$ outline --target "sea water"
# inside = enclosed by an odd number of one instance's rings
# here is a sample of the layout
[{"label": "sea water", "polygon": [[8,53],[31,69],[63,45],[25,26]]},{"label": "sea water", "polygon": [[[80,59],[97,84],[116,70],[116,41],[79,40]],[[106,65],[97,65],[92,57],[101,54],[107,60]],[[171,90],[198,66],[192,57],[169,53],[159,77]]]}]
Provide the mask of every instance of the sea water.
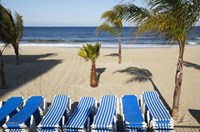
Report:
[{"label": "sea water", "polygon": [[[96,27],[24,27],[24,32],[22,40],[20,44],[23,45],[49,46],[68,47],[79,47],[84,44],[92,43],[93,44],[97,42],[101,43],[103,48],[104,47],[118,47],[118,36],[116,35],[112,35],[106,32],[103,32],[99,34],[96,33]],[[137,29],[137,27],[125,27],[123,28],[122,39],[122,47],[126,48],[127,47],[163,47],[168,46],[170,42],[163,37],[158,34],[154,33],[146,33],[138,37],[135,33]],[[192,45],[200,45],[200,27],[197,26],[192,28],[188,34],[187,39],[187,44]],[[175,46],[176,44],[177,46],[177,42],[173,42]]]}]

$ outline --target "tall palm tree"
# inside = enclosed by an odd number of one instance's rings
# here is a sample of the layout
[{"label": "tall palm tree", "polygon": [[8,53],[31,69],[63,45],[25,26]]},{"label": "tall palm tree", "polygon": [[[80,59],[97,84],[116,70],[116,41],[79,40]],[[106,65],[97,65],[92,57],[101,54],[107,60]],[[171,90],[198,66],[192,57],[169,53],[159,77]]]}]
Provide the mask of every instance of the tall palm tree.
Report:
[{"label": "tall palm tree", "polygon": [[172,110],[172,115],[175,120],[178,119],[179,101],[180,97],[182,80],[183,72],[183,58],[186,41],[188,31],[190,30],[193,24],[198,21],[198,20],[200,16],[200,1],[198,0],[146,0],[147,4],[150,5],[148,9],[140,7],[138,7],[135,5],[131,3],[118,5],[114,7],[114,10],[116,10],[120,13],[118,15],[124,19],[125,21],[134,22],[139,26],[137,33],[139,35],[145,32],[154,31],[152,32],[157,32],[166,37],[166,40],[169,40],[169,42],[175,41],[178,42],[179,47],[179,51],[178,60],[175,78],[175,85]]},{"label": "tall palm tree", "polygon": [[20,16],[16,11],[15,16],[15,18],[14,19],[10,10],[6,9],[2,6],[2,12],[5,12],[2,15],[2,23],[0,28],[2,37],[1,40],[2,41],[6,44],[11,44],[13,46],[16,56],[16,63],[18,66],[19,62],[19,42],[21,41],[23,34],[23,23],[22,16]]},{"label": "tall palm tree", "polygon": [[119,52],[118,57],[119,55],[118,63],[121,64],[122,62],[121,51],[122,37],[122,21],[120,17],[118,17],[117,13],[111,10],[104,12],[101,17],[103,19],[105,19],[105,22],[99,26],[97,28],[97,34],[101,33],[102,31],[106,31],[111,34],[113,35],[117,35],[118,36]]},{"label": "tall palm tree", "polygon": [[3,55],[4,49],[7,47],[3,47],[3,49],[0,49],[0,88],[5,88],[6,86],[6,81],[4,69],[4,64]]},{"label": "tall palm tree", "polygon": [[[8,43],[4,43],[6,44],[0,49],[0,88],[5,88],[6,86],[6,81],[4,69],[4,66],[3,53],[5,49],[8,45]],[[7,13],[5,13],[5,9],[0,3],[0,40],[1,42],[6,34],[3,34],[2,28],[1,27],[5,24],[3,20],[5,19],[3,19],[5,14]]]},{"label": "tall palm tree", "polygon": [[82,48],[80,48],[79,55],[80,56],[84,58],[84,59],[88,61],[89,60],[91,60],[92,64],[91,71],[90,82],[90,86],[93,87],[97,87],[98,85],[97,77],[96,72],[96,61],[98,57],[100,54],[100,50],[101,44],[97,43],[95,45],[89,44],[85,45],[84,44]]}]

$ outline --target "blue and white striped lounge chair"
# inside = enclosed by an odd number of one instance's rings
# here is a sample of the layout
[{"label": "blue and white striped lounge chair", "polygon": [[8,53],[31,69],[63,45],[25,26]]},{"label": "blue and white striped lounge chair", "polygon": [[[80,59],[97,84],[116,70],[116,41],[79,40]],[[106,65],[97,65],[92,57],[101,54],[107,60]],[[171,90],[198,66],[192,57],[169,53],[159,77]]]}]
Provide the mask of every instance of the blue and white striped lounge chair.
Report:
[{"label": "blue and white striped lounge chair", "polygon": [[0,107],[0,126],[1,126],[7,121],[22,108],[23,104],[24,104],[23,99],[22,97],[10,97],[6,102],[5,104]]},{"label": "blue and white striped lounge chair", "polygon": [[135,132],[140,131],[146,131],[146,127],[147,127],[142,114],[140,109],[139,106],[138,100],[136,96],[134,95],[124,95],[123,97],[122,95],[121,102],[121,111],[123,119],[124,132],[125,131]]},{"label": "blue and white striped lounge chair", "polygon": [[43,111],[44,109],[45,111],[45,99],[41,96],[31,96],[26,102],[25,106],[16,114],[11,118],[10,117],[9,121],[4,124],[3,127],[6,131],[18,132],[23,131],[36,131],[36,126],[41,120],[41,115]]},{"label": "blue and white striped lounge chair", "polygon": [[101,99],[100,105],[96,114],[94,117],[94,120],[91,126],[92,131],[98,132],[105,131],[103,132],[110,131],[117,131],[116,122],[117,118],[118,106],[118,100],[116,96],[112,95],[103,95]]},{"label": "blue and white striped lounge chair", "polygon": [[170,115],[168,111],[165,107],[161,101],[157,92],[153,91],[145,91],[147,92],[143,92],[142,97],[142,103],[143,103],[147,118],[148,125],[153,129],[156,130],[161,131],[165,131],[165,130],[169,131],[174,129],[174,122]]},{"label": "blue and white striped lounge chair", "polygon": [[55,95],[51,105],[48,111],[38,126],[38,130],[42,132],[51,132],[60,131],[62,130],[61,126],[62,126],[66,123],[66,119],[69,114],[71,108],[71,104],[69,96],[65,95]]},{"label": "blue and white striped lounge chair", "polygon": [[76,109],[73,113],[69,118],[67,122],[63,128],[64,128],[64,131],[69,132],[69,131],[72,132],[89,131],[90,127],[90,121],[93,116],[95,111],[96,101],[93,97],[82,97],[80,100],[78,105]]}]

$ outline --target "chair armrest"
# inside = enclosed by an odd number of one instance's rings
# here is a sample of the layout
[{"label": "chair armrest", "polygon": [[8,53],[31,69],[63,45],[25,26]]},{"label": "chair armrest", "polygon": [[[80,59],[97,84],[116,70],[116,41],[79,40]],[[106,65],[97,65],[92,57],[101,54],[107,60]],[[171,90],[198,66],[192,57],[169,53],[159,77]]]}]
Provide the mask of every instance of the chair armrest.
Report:
[{"label": "chair armrest", "polygon": [[6,117],[6,123],[10,118],[10,116],[8,114]]},{"label": "chair armrest", "polygon": [[4,102],[0,101],[0,109],[2,107],[3,103]]},{"label": "chair armrest", "polygon": [[65,124],[65,121],[66,117],[64,116],[62,116],[62,126],[66,125]]},{"label": "chair armrest", "polygon": [[45,114],[47,111],[47,102],[45,98],[44,99],[44,100],[43,111],[44,109],[43,113]]}]

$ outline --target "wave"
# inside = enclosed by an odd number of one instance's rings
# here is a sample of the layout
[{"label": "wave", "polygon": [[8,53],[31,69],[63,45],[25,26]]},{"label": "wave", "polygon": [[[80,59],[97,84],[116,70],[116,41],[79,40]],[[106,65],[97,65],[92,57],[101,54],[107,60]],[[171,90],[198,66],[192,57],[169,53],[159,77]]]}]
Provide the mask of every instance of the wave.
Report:
[{"label": "wave", "polygon": [[38,44],[43,43],[48,43],[46,44],[51,43],[82,43],[91,41],[93,40],[63,40],[61,39],[57,40],[59,39],[49,40],[35,39],[32,39],[28,40],[22,40],[22,43],[40,43]]},{"label": "wave", "polygon": [[[52,44],[40,43],[42,44],[34,43],[29,44],[25,43],[27,44],[20,44],[20,46],[34,46],[41,47],[39,46],[44,47],[59,47],[74,48],[79,48],[84,44]],[[169,47],[169,45],[162,45],[146,44],[143,45],[139,44],[122,44],[122,48],[146,48],[161,47]],[[100,47],[105,48],[118,48],[118,44],[102,44],[102,46]]]},{"label": "wave", "polygon": [[[34,46],[41,47],[39,46],[44,47],[59,47],[74,48],[79,48],[83,45],[86,43],[84,43],[80,44],[82,43],[70,44],[71,43],[62,44],[55,44],[39,43],[41,44],[35,43],[21,43],[20,46]],[[165,48],[174,47],[178,47],[178,45],[176,44],[172,45],[166,44],[122,44],[122,48]],[[113,44],[109,43],[105,44],[106,43],[102,43],[102,48],[118,48],[118,44],[117,43]],[[200,46],[200,44],[188,44],[188,46]]]},{"label": "wave", "polygon": [[187,43],[191,45],[200,45],[200,42],[188,41]]}]

